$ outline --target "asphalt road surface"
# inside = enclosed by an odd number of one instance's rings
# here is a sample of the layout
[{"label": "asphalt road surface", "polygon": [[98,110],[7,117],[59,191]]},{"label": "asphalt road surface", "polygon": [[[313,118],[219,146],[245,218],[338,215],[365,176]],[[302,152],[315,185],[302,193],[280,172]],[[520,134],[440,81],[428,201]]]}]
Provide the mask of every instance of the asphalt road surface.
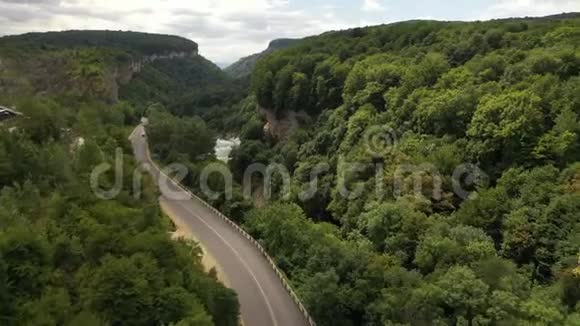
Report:
[{"label": "asphalt road surface", "polygon": [[229,282],[232,289],[236,291],[241,305],[241,317],[245,326],[295,326],[308,325],[307,321],[284,287],[274,271],[266,259],[254,245],[213,212],[197,200],[192,198],[184,191],[161,175],[159,171],[149,162],[148,145],[144,127],[141,125],[136,128],[131,137],[136,160],[148,167],[154,178],[158,181],[162,195],[160,199],[165,204],[186,223],[188,228],[216,260]]}]

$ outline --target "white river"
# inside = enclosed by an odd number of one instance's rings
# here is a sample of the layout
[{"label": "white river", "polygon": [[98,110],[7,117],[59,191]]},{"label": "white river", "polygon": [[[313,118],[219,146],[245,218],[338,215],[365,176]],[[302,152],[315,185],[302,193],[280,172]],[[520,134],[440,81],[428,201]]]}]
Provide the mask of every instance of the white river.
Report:
[{"label": "white river", "polygon": [[229,139],[218,139],[214,149],[217,159],[226,163],[231,159],[230,155],[233,149],[241,145],[241,140],[238,138],[231,138]]}]

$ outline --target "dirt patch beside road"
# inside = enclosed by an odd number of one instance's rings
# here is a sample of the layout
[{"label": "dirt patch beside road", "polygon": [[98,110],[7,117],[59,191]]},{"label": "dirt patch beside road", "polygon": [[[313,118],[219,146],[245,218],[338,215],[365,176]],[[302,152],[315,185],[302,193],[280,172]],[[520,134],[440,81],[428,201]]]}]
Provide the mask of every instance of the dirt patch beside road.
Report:
[{"label": "dirt patch beside road", "polygon": [[211,254],[200,242],[196,237],[194,231],[189,229],[185,223],[173,212],[169,206],[165,204],[163,198],[160,198],[160,203],[162,211],[172,220],[176,228],[172,235],[173,239],[183,239],[192,240],[196,242],[203,252],[202,263],[205,269],[208,273],[213,269],[215,270],[217,278],[224,285],[231,288],[230,284],[222,269]]}]

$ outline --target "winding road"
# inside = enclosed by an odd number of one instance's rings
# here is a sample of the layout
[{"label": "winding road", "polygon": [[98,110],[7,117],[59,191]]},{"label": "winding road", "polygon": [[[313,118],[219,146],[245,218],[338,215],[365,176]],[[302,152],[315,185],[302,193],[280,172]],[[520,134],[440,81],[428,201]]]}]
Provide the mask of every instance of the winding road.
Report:
[{"label": "winding road", "polygon": [[245,326],[294,326],[309,325],[303,314],[286,289],[265,257],[252,243],[214,212],[171,181],[168,181],[150,160],[148,145],[144,126],[140,125],[135,129],[130,138],[137,161],[147,167],[149,171],[160,184],[161,195],[160,200],[164,206],[169,208],[187,227],[190,232],[200,241],[205,249],[214,257],[228,281],[231,288],[237,292],[241,308],[241,318]]}]

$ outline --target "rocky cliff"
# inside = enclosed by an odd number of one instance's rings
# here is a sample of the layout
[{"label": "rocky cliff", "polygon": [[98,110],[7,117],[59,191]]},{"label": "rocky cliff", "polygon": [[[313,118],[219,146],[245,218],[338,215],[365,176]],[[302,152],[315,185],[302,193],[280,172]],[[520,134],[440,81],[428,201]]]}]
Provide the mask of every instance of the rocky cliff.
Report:
[{"label": "rocky cliff", "polygon": [[261,108],[260,111],[266,121],[264,128],[264,134],[268,135],[268,136],[278,140],[283,140],[290,136],[292,132],[311,119],[311,118],[306,112],[302,111],[298,112],[292,111],[285,112],[281,114],[277,114],[269,110]]},{"label": "rocky cliff", "polygon": [[45,94],[63,94],[75,96],[86,96],[110,102],[118,101],[120,87],[128,83],[147,66],[163,60],[194,60],[198,55],[198,46],[195,42],[175,36],[141,33],[105,31],[68,31],[56,33],[34,33],[0,38],[0,95],[8,96],[18,94],[40,95]]},{"label": "rocky cliff", "polygon": [[114,101],[118,101],[119,97],[119,91],[120,87],[129,83],[136,74],[140,73],[145,65],[151,64],[161,60],[170,60],[194,58],[199,55],[197,50],[189,52],[170,52],[155,54],[137,58],[131,58],[130,63],[121,63],[114,66],[107,79],[110,89],[110,98]]}]

